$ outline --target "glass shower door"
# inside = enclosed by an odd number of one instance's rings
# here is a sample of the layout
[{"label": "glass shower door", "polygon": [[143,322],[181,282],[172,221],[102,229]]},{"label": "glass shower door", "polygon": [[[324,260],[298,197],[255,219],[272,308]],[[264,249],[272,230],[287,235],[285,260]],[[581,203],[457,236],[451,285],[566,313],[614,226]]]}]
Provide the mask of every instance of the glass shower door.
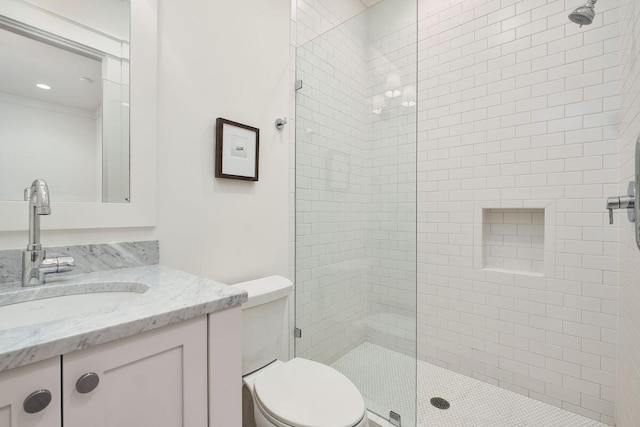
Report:
[{"label": "glass shower door", "polygon": [[387,420],[392,412],[401,416],[403,426],[415,425],[416,377],[416,121],[417,32],[415,0],[387,0],[298,48],[296,70],[303,87],[296,94],[296,325],[303,333],[295,342],[296,355],[333,366],[352,380],[364,396],[368,409]]}]

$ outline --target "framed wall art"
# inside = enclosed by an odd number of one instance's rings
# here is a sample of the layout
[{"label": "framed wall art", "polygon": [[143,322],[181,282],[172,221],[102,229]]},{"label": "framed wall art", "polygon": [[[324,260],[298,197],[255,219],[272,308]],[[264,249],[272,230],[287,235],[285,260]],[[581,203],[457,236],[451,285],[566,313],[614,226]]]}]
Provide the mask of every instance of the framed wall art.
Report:
[{"label": "framed wall art", "polygon": [[215,176],[219,178],[224,178],[254,181],[258,181],[259,151],[259,129],[246,125],[221,118],[216,118],[216,145]]}]

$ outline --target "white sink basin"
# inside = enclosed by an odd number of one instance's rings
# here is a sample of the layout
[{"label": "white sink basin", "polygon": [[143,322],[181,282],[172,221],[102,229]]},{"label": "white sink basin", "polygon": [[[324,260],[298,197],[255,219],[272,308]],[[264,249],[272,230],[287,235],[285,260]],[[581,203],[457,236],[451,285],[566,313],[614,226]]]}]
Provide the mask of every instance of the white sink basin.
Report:
[{"label": "white sink basin", "polygon": [[12,293],[10,301],[0,301],[0,330],[26,326],[66,318],[89,314],[106,313],[119,304],[130,301],[142,295],[149,287],[139,283],[86,283],[80,284],[47,287],[47,285],[34,289],[27,289]]}]

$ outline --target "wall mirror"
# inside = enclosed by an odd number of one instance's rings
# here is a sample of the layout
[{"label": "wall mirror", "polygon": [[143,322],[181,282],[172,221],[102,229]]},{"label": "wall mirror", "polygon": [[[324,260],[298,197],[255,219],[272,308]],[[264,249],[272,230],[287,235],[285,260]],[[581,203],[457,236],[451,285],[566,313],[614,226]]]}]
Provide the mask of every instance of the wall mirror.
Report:
[{"label": "wall mirror", "polygon": [[82,228],[146,226],[155,224],[155,135],[157,43],[157,0],[1,0],[0,5],[0,219],[0,231],[26,229],[23,190],[36,178],[46,179],[51,192],[52,216],[43,221],[42,228]]},{"label": "wall mirror", "polygon": [[[46,180],[59,201],[127,203],[129,199],[129,80],[130,3],[126,0],[19,0],[14,2],[14,16],[0,16],[0,150],[0,169],[4,177],[0,182],[0,200],[22,200],[22,192],[15,182],[27,182],[38,176]],[[34,21],[26,22],[17,19],[22,15],[39,15],[42,22],[36,26]],[[63,19],[66,25],[58,25]],[[71,34],[74,25],[78,29]]]}]

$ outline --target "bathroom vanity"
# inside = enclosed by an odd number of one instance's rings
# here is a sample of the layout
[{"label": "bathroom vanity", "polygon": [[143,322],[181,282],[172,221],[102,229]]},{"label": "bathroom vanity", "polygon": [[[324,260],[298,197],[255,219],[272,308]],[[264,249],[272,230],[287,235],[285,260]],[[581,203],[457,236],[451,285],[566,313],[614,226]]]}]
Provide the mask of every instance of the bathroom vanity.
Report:
[{"label": "bathroom vanity", "polygon": [[[161,266],[146,266],[57,278],[44,286],[25,290],[17,285],[3,285],[0,289],[0,427],[71,426],[241,426],[241,304],[247,299],[245,293],[226,285]],[[74,298],[91,294],[108,296],[109,291],[124,295],[122,300],[97,306],[92,312],[73,313],[73,306],[64,314],[58,313],[40,322],[4,328],[2,309],[22,303],[22,311],[34,309],[28,304]],[[46,312],[46,306],[32,312]]]}]

